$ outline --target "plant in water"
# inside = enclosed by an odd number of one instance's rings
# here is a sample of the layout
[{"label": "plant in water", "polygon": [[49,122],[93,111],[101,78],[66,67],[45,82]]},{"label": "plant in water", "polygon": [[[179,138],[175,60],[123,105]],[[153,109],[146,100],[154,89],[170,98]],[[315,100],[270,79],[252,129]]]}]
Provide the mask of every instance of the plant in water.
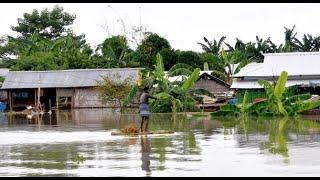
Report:
[{"label": "plant in water", "polygon": [[288,77],[288,73],[284,70],[275,84],[270,83],[269,81],[263,80],[259,80],[258,82],[265,90],[267,98],[255,103],[249,102],[247,96],[247,92],[245,92],[242,103],[235,105],[225,105],[220,107],[220,110],[210,114],[217,116],[224,115],[238,115],[243,114],[247,115],[268,116],[294,116],[304,111],[310,110],[315,108],[320,107],[320,101],[318,100],[313,101],[310,94],[302,94],[290,96],[292,87],[285,88],[285,85]]},{"label": "plant in water", "polygon": [[[144,87],[148,87],[150,89],[150,93],[158,98],[157,100],[151,100],[150,106],[151,112],[177,112],[195,109],[195,103],[202,100],[201,95],[207,95],[212,97],[214,95],[208,91],[204,89],[198,89],[194,88],[194,83],[198,80],[200,72],[199,68],[194,69],[188,65],[181,63],[179,63],[171,67],[167,74],[164,70],[164,67],[162,58],[160,54],[156,54],[156,64],[154,70],[146,73],[142,84],[140,88]],[[136,85],[129,94],[126,102],[130,102],[133,97],[137,92],[138,86]],[[175,81],[169,81],[169,77],[174,77]],[[177,79],[181,76],[181,81]]]},{"label": "plant in water", "polygon": [[78,164],[82,163],[87,159],[81,154],[77,153],[76,155],[72,160]]},{"label": "plant in water", "polygon": [[125,78],[124,80],[120,78],[120,74],[119,76],[118,74],[111,77],[103,76],[102,78],[103,80],[97,82],[97,88],[100,93],[99,94],[100,102],[105,103],[109,102],[117,104],[121,107],[123,107],[125,101],[127,96],[130,92],[133,86],[133,84],[131,81],[132,78]]}]

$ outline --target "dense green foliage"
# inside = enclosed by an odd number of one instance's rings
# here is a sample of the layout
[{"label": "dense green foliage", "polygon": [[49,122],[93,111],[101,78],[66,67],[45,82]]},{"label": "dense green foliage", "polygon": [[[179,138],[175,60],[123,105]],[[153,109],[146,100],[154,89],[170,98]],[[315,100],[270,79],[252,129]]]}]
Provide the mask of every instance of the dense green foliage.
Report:
[{"label": "dense green foliage", "polygon": [[135,49],[130,48],[128,44],[128,39],[129,35],[115,35],[107,37],[101,40],[102,43],[94,50],[86,42],[84,35],[74,35],[71,26],[76,18],[75,15],[63,11],[62,7],[56,6],[52,10],[44,9],[40,11],[35,9],[30,13],[24,13],[23,17],[19,18],[17,24],[10,28],[18,34],[16,37],[4,36],[0,37],[0,67],[9,68],[13,70],[43,70],[97,68],[134,67],[140,67],[153,70],[156,63],[156,54],[160,53],[162,57],[165,71],[169,69],[178,62],[192,66],[192,70],[198,68],[202,69],[204,62],[208,64],[208,69],[213,71],[212,74],[231,84],[233,74],[237,73],[241,68],[250,62],[263,60],[262,53],[288,52],[305,51],[318,51],[320,46],[320,37],[305,34],[301,40],[296,38],[295,25],[291,28],[285,27],[284,36],[284,44],[276,45],[268,37],[265,41],[257,36],[255,42],[244,42],[238,38],[233,46],[226,42],[227,37],[223,36],[218,40],[209,41],[205,36],[203,43],[197,43],[203,48],[204,52],[185,51],[173,49],[168,40],[155,33],[149,32],[143,32],[144,37],[137,45]]},{"label": "dense green foliage", "polygon": [[[169,112],[192,111],[196,110],[195,103],[201,101],[202,99],[201,95],[206,95],[213,96],[210,92],[204,89],[195,89],[194,86],[195,82],[198,80],[200,72],[199,68],[192,70],[192,67],[186,64],[179,63],[173,66],[168,72],[167,75],[164,70],[164,66],[162,57],[159,52],[156,56],[156,64],[153,71],[146,73],[143,78],[143,83],[140,84],[140,86],[137,85],[133,87],[131,92],[126,100],[127,104],[132,99],[137,92],[137,87],[140,87],[140,90],[146,87],[150,89],[150,93],[158,100],[151,100],[150,104],[150,108],[152,112]],[[177,76],[178,75],[183,75],[186,77],[181,81],[169,81],[169,77]]]},{"label": "dense green foliage", "polygon": [[306,94],[292,95],[293,87],[286,88],[285,86],[287,79],[288,75],[286,71],[283,71],[280,76],[276,84],[271,83],[265,80],[260,80],[259,83],[262,87],[263,86],[267,97],[263,100],[258,102],[253,102],[249,100],[247,90],[244,94],[242,102],[235,105],[227,105],[221,106],[219,111],[211,113],[216,116],[225,115],[245,115],[268,116],[294,116],[305,111],[320,107],[320,100],[312,100],[310,94]]},{"label": "dense green foliage", "polygon": [[51,12],[47,9],[43,9],[39,14],[38,10],[34,9],[31,14],[27,13],[24,13],[23,18],[18,18],[18,26],[12,26],[11,29],[21,34],[19,37],[20,39],[24,39],[32,36],[35,32],[39,33],[41,37],[52,39],[58,38],[71,32],[70,25],[72,25],[74,20],[75,20],[76,16],[63,11],[63,7],[55,6]]},{"label": "dense green foliage", "polygon": [[[84,35],[75,35],[71,27],[77,16],[64,11],[62,7],[56,6],[52,10],[44,9],[39,12],[36,8],[30,13],[24,13],[23,17],[18,18],[17,24],[10,28],[17,33],[17,37],[5,36],[0,36],[0,67],[12,70],[53,70],[99,68],[111,68],[140,67],[145,68],[143,84],[153,89],[152,93],[158,96],[161,101],[152,102],[152,109],[156,112],[180,111],[194,108],[195,102],[201,100],[199,93],[205,91],[193,90],[192,85],[197,78],[199,69],[212,70],[213,75],[231,84],[233,75],[250,62],[259,62],[263,61],[262,53],[320,51],[320,36],[305,34],[301,40],[296,38],[295,25],[291,28],[284,27],[284,43],[279,45],[274,44],[270,38],[263,39],[256,36],[255,42],[244,42],[237,38],[233,45],[226,42],[227,38],[223,36],[218,40],[211,41],[204,37],[204,43],[198,42],[204,52],[186,51],[172,48],[168,40],[156,33],[150,32],[143,32],[144,36],[136,44],[136,48],[131,48],[128,42],[132,41],[127,34],[117,35],[110,35],[101,39],[101,43],[94,49],[87,43]],[[280,93],[283,89],[276,87],[271,91],[272,87],[265,82],[261,82],[267,93],[262,95],[276,106],[271,106],[274,112],[277,108],[277,113],[284,114],[292,112],[287,108],[282,96],[277,96],[280,94],[287,98],[286,93]],[[184,75],[185,79],[181,82],[169,82],[166,78],[177,75]],[[251,102],[257,95],[247,92],[245,101]],[[128,103],[130,98],[126,98],[124,105]],[[168,71],[168,75],[164,75],[164,71]],[[192,83],[189,86],[183,83]],[[244,103],[241,98],[239,103]],[[306,105],[305,109],[312,106]],[[137,86],[133,90],[138,91]],[[275,92],[272,96],[269,92]],[[281,108],[282,102],[285,107]]]},{"label": "dense green foliage", "polygon": [[112,77],[108,76],[109,77],[102,77],[102,81],[98,81],[98,85],[97,88],[99,92],[99,97],[101,102],[104,103],[109,103],[112,105],[117,105],[121,107],[123,107],[123,103],[125,100],[128,94],[131,90],[133,86],[131,82],[131,78],[127,78],[123,80],[120,79],[120,75],[116,76],[116,75]]}]

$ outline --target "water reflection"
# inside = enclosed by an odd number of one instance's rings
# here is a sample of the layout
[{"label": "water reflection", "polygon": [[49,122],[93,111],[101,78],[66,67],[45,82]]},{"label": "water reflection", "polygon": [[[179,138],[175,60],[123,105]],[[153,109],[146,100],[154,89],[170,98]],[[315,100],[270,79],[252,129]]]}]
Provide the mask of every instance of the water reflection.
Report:
[{"label": "water reflection", "polygon": [[[245,147],[251,144],[259,144],[260,150],[268,150],[268,152],[274,154],[278,154],[284,157],[284,163],[290,163],[288,142],[295,144],[295,143],[305,141],[305,134],[309,139],[315,136],[319,138],[320,127],[320,123],[316,121],[308,119],[308,117],[300,117],[290,118],[289,117],[283,118],[245,118],[225,119],[217,119],[222,123],[224,128],[224,132],[226,135],[236,133],[234,134],[239,134],[242,136],[238,136],[239,147]],[[233,128],[235,132],[231,132]],[[319,141],[319,139],[315,139],[313,140]]]},{"label": "water reflection", "polygon": [[151,175],[150,162],[150,154],[151,148],[150,139],[146,136],[142,136],[140,137],[141,147],[141,159],[142,163],[141,166],[142,170],[146,171],[146,176],[150,176]]},{"label": "water reflection", "polygon": [[[122,136],[111,136],[112,131],[120,130],[124,126],[130,123],[135,123],[139,126],[141,120],[139,114],[131,109],[122,114],[118,110],[106,109],[77,109],[54,112],[50,115],[34,116],[31,120],[22,115],[12,116],[0,115],[0,176],[7,176],[216,176],[241,175],[248,176],[253,175],[281,175],[285,173],[292,175],[306,174],[311,175],[320,175],[320,159],[316,157],[320,149],[320,124],[316,117],[280,118],[234,118],[230,117],[216,118],[204,113],[158,114],[151,114],[149,130],[159,130],[176,131],[174,135]],[[255,163],[255,171],[249,170]]]}]

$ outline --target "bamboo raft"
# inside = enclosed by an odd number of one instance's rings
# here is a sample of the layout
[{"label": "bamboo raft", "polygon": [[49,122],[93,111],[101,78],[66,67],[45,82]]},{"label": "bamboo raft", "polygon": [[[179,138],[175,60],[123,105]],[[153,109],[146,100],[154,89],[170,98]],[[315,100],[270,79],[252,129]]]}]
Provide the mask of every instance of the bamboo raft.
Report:
[{"label": "bamboo raft", "polygon": [[155,132],[143,133],[142,132],[136,133],[132,133],[116,132],[111,132],[111,135],[148,135],[163,134],[174,134],[174,131],[153,131]]}]

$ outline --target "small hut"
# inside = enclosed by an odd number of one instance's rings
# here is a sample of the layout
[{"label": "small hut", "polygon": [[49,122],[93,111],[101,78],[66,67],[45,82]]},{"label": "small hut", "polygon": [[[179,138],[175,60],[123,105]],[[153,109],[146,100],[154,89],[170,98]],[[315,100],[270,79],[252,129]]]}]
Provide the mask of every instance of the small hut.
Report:
[{"label": "small hut", "polygon": [[200,75],[196,83],[195,84],[195,88],[200,88],[205,89],[209,91],[217,98],[227,98],[231,95],[230,94],[232,95],[230,91],[230,85],[222,80],[212,75],[211,74],[212,71],[202,71],[201,70]]},{"label": "small hut", "polygon": [[102,76],[119,77],[119,80],[129,78],[131,79],[132,83],[135,83],[139,77],[140,68],[115,68],[113,69],[80,69],[68,70],[46,71],[10,71],[7,75],[2,85],[1,90],[6,92],[8,98],[7,102],[10,109],[19,110],[24,109],[30,105],[35,107],[39,101],[44,108],[44,109],[48,110],[52,108],[91,108],[114,107],[118,105],[109,103],[102,104],[99,98],[99,93],[96,87],[98,81],[102,80]]}]

